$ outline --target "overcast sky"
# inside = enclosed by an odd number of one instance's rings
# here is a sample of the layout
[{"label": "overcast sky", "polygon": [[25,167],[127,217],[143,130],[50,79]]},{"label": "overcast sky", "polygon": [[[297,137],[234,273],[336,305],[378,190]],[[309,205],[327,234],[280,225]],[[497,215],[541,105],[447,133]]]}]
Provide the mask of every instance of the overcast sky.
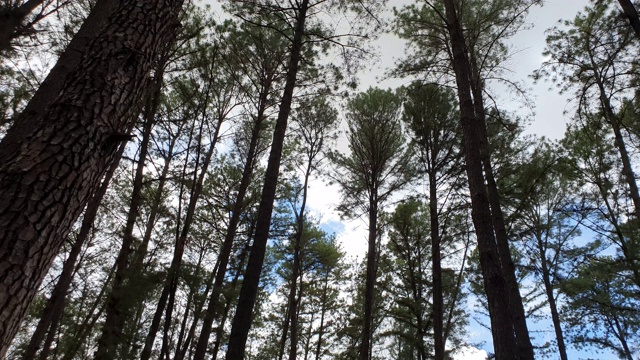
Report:
[{"label": "overcast sky", "polygon": [[[514,53],[507,66],[514,72],[508,74],[509,80],[522,83],[530,90],[528,95],[533,107],[529,108],[522,106],[526,102],[521,98],[511,98],[510,93],[498,88],[494,89],[503,109],[516,113],[530,120],[526,133],[542,136],[552,139],[560,139],[563,135],[567,119],[572,115],[572,108],[566,96],[560,96],[555,89],[549,90],[552,85],[544,80],[535,85],[529,76],[540,67],[544,59],[542,54],[545,46],[545,31],[556,24],[561,19],[573,19],[578,11],[583,9],[589,0],[546,0],[544,6],[534,8],[529,15],[530,29],[522,31],[512,39]],[[341,220],[335,209],[340,199],[337,187],[328,186],[322,179],[316,179],[311,182],[308,204],[312,215],[320,221],[324,230],[336,233],[342,247],[349,256],[362,258],[366,250],[367,226],[366,219]],[[384,74],[393,67],[396,61],[404,56],[404,43],[392,34],[384,34],[375,43],[378,48],[378,61],[370,64],[360,73],[359,80],[360,85],[359,90],[365,90],[372,85],[385,88],[401,86],[404,81],[396,79],[382,80]],[[492,351],[491,333],[480,325],[471,317],[467,342],[482,345],[478,348]],[[529,324],[537,344],[553,338],[553,331],[550,321]],[[596,355],[588,351],[579,352],[570,347],[570,358],[596,357],[600,359],[618,359],[612,353],[600,353]],[[482,350],[468,348],[456,358],[468,360],[484,359],[486,353]],[[406,0],[388,0],[389,15],[392,7],[399,7],[414,2]],[[214,10],[219,11],[219,6],[216,0],[203,0],[213,5]],[[339,149],[347,148],[343,142]]]}]

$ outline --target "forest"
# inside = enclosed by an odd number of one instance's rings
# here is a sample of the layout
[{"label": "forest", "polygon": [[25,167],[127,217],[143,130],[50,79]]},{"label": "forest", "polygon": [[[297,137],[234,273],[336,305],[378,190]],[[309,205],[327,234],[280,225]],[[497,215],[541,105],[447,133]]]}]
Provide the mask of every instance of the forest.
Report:
[{"label": "forest", "polygon": [[[640,3],[631,0],[566,2],[576,15],[546,30],[546,43],[539,68],[512,81],[513,38],[533,25],[529,16],[544,0],[186,0],[0,0],[0,359],[321,360],[427,360],[640,359],[640,191],[637,184],[640,165]],[[526,107],[536,105],[527,83],[547,84],[552,92],[567,98],[565,133],[555,140],[527,130],[534,118],[505,106],[501,92],[511,94]],[[405,46],[380,78],[398,80],[399,86],[363,86],[363,71],[377,60],[376,38],[392,35]],[[315,199],[336,195],[340,200],[321,209]],[[360,224],[361,231],[346,231],[347,224]]]}]

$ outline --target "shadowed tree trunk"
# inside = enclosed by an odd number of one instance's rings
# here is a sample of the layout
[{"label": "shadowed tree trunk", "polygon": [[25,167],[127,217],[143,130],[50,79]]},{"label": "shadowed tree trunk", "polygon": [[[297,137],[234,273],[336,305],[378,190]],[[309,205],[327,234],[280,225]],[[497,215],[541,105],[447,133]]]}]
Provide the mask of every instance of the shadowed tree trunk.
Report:
[{"label": "shadowed tree trunk", "polygon": [[46,93],[45,99],[56,98],[48,106],[25,111],[0,143],[0,229],[0,358],[5,354],[43,279],[64,240],[90,197],[99,187],[104,174],[116,159],[117,150],[123,141],[128,140],[142,100],[149,86],[149,75],[153,65],[165,46],[173,42],[183,0],[122,0],[97,35],[90,41],[86,51],[76,54],[80,59],[76,68],[66,76],[63,89],[57,93]]},{"label": "shadowed tree trunk", "polygon": [[66,297],[73,279],[73,273],[80,253],[88,238],[93,225],[102,200],[110,184],[113,175],[118,166],[120,157],[121,157],[126,145],[122,144],[116,155],[116,159],[107,172],[98,191],[91,198],[88,203],[83,219],[82,224],[68,257],[64,264],[58,281],[52,292],[51,296],[48,300],[41,317],[32,336],[23,358],[26,360],[36,359],[36,354],[45,338],[45,335],[49,334],[42,348],[40,359],[47,359],[50,348],[60,320],[64,311]]},{"label": "shadowed tree trunk", "polygon": [[233,321],[226,358],[230,360],[238,360],[244,358],[246,343],[252,320],[254,307],[257,296],[260,276],[265,255],[277,185],[285,135],[293,97],[293,93],[296,83],[302,48],[309,0],[302,0],[297,11],[295,28],[291,50],[291,56],[289,61],[285,86],[275,127],[271,149],[266,171],[257,218],[256,231],[238,301],[237,308]]},{"label": "shadowed tree trunk", "polygon": [[619,3],[623,10],[625,15],[629,20],[631,26],[639,39],[640,37],[640,19],[637,10],[633,4],[631,0],[618,0]]},{"label": "shadowed tree trunk", "polygon": [[485,290],[488,301],[496,360],[516,359],[517,349],[509,301],[509,291],[501,267],[493,226],[493,221],[483,173],[483,167],[481,153],[481,146],[477,132],[476,119],[470,81],[472,74],[465,40],[456,9],[454,0],[443,0],[446,11],[446,19],[453,58],[452,65],[455,73],[461,116],[467,173],[472,207],[472,217],[476,233]]}]

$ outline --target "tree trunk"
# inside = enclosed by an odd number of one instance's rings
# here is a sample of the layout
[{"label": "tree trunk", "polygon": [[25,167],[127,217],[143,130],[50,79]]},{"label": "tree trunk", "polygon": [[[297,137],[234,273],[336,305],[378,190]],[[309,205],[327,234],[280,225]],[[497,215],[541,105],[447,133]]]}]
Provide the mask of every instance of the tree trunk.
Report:
[{"label": "tree trunk", "polygon": [[203,182],[213,155],[219,136],[219,131],[225,118],[219,118],[216,127],[214,137],[208,149],[198,178],[194,180],[194,187],[192,190],[187,211],[180,235],[176,242],[173,257],[159,302],[150,327],[141,356],[141,360],[148,360],[151,354],[152,348],[162,315],[162,313],[166,308],[165,321],[165,338],[163,342],[163,349],[167,344],[166,337],[167,329],[171,322],[172,313],[178,282],[178,277],[179,270],[182,264],[182,260],[187,238],[196,208],[197,202],[202,190]]},{"label": "tree trunk", "polygon": [[[76,262],[93,226],[98,211],[103,198],[110,184],[113,175],[118,166],[120,158],[125,149],[126,145],[122,144],[116,155],[116,161],[114,161],[105,175],[101,185],[97,192],[93,195],[89,201],[85,212],[80,230],[77,236],[67,259],[64,264],[58,281],[49,298],[23,357],[25,360],[36,359],[36,354],[47,333],[51,334],[55,334],[65,306],[66,297],[73,279],[73,273],[76,266]],[[46,359],[53,337],[49,336],[44,344],[41,358]]]},{"label": "tree trunk", "polygon": [[[304,230],[304,224],[307,198],[308,196],[308,184],[312,169],[313,163],[313,155],[308,160],[307,166],[303,183],[302,201],[297,219],[297,227],[295,236],[294,251],[294,257],[292,277],[292,282],[288,300],[289,304],[289,310],[288,308],[291,335],[290,344],[289,360],[295,360],[297,352],[298,332],[298,301],[296,292],[298,285],[297,280],[299,276],[301,279],[300,287],[302,288],[302,272],[301,249],[302,238]],[[299,294],[300,299],[303,295]],[[313,154],[312,149],[310,154]]]},{"label": "tree trunk", "polygon": [[[248,188],[250,184],[255,164],[258,143],[264,120],[267,103],[267,90],[261,94],[260,104],[252,132],[246,161],[243,170],[242,176],[223,243],[218,258],[220,265],[216,274],[214,285],[205,314],[201,331],[194,356],[194,360],[204,360],[208,344],[212,329],[213,322],[216,316],[222,290],[233,245],[241,215],[245,205],[244,201]],[[265,87],[266,89],[272,88],[270,82]]]},{"label": "tree trunk", "polygon": [[640,19],[637,10],[633,4],[631,0],[618,0],[623,10],[625,15],[629,20],[631,26],[635,32],[640,40]]},{"label": "tree trunk", "polygon": [[489,308],[496,360],[516,359],[516,345],[509,302],[508,290],[501,267],[493,230],[492,216],[484,180],[480,147],[474,124],[476,117],[471,91],[471,73],[464,36],[458,17],[453,0],[443,0],[446,9],[447,25],[453,56],[452,63],[456,79],[461,115],[466,165],[472,208],[472,216],[476,232],[480,261]]},{"label": "tree trunk", "polygon": [[297,80],[297,76],[303,44],[303,36],[305,32],[305,23],[310,0],[302,0],[298,10],[291,52],[291,56],[288,66],[286,82],[275,127],[271,149],[266,171],[258,213],[256,231],[239,297],[237,308],[242,310],[236,312],[233,320],[226,360],[239,360],[244,358],[246,343],[252,320],[253,310],[257,296],[261,271],[264,260],[276,190],[285,135],[293,97],[293,93]]},{"label": "tree trunk", "polygon": [[[432,166],[429,172],[429,207],[432,253],[433,311],[434,347],[434,360],[444,360],[445,356],[444,325],[443,323],[444,313],[442,277],[440,246],[439,219],[437,196],[436,175],[435,171]],[[423,338],[420,342],[421,347],[421,351],[424,351]]]},{"label": "tree trunk", "polygon": [[375,190],[373,190],[369,202],[369,226],[366,275],[364,311],[364,324],[363,331],[359,353],[359,360],[367,360],[371,359],[371,355],[373,326],[373,310],[375,302],[375,285],[376,279],[377,257],[376,245],[377,241],[377,226],[378,212],[377,195]]},{"label": "tree trunk", "polygon": [[320,322],[318,330],[318,339],[316,347],[315,356],[315,360],[320,360],[321,354],[323,337],[325,329],[324,330],[325,324],[325,318],[327,310],[327,304],[326,306],[328,289],[329,277],[329,272],[327,272],[325,277],[321,300],[322,302]]},{"label": "tree trunk", "polygon": [[183,0],[122,0],[117,10],[113,12],[102,29],[82,55],[76,70],[66,77],[64,89],[56,94],[46,94],[56,99],[43,110],[22,113],[18,124],[10,129],[0,145],[0,232],[0,357],[4,356],[44,277],[65,238],[90,197],[99,187],[103,175],[115,160],[117,150],[122,142],[128,139],[138,112],[140,102],[149,85],[149,75],[152,65],[164,46],[172,43]]},{"label": "tree trunk", "polygon": [[503,214],[500,202],[500,197],[491,162],[491,149],[489,145],[483,96],[483,84],[473,50],[470,55],[470,62],[473,80],[471,87],[476,115],[476,133],[479,137],[480,153],[486,180],[493,225],[497,244],[497,248],[504,276],[509,294],[509,300],[520,360],[534,360],[534,352],[526,322],[526,315],[515,272],[515,265],[512,258]]},{"label": "tree trunk", "polygon": [[536,235],[539,255],[541,262],[542,275],[548,302],[552,317],[558,348],[558,350],[561,360],[568,360],[561,324],[555,298],[553,291],[553,286],[550,279],[550,270],[547,261],[545,247],[542,240],[542,234],[538,233]]}]

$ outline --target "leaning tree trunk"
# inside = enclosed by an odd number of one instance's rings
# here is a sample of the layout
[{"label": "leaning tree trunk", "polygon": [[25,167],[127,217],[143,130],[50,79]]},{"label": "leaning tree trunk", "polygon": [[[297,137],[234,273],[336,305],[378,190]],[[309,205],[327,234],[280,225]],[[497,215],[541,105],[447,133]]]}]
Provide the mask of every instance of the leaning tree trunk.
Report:
[{"label": "leaning tree trunk", "polygon": [[453,58],[452,63],[457,85],[464,145],[466,165],[472,208],[472,217],[476,232],[480,261],[489,308],[496,360],[515,359],[517,350],[509,302],[508,290],[501,267],[493,228],[491,211],[484,181],[480,146],[474,123],[476,119],[471,91],[471,70],[463,31],[456,12],[454,0],[443,0],[445,6],[448,32],[450,37]]},{"label": "leaning tree trunk", "polygon": [[485,174],[491,212],[499,256],[509,295],[509,301],[519,355],[520,360],[534,360],[534,352],[529,335],[526,319],[526,315],[515,272],[515,265],[512,258],[503,213],[500,202],[500,197],[491,162],[491,150],[489,145],[483,96],[483,86],[475,55],[471,50],[470,62],[473,79],[471,87],[476,115],[476,133],[479,137],[480,153]]},{"label": "leaning tree trunk", "polygon": [[122,142],[128,139],[139,110],[139,104],[149,85],[149,75],[154,61],[166,45],[173,42],[183,0],[122,0],[85,52],[76,54],[81,58],[75,70],[67,76],[63,90],[50,96],[55,98],[47,108],[23,113],[18,124],[10,129],[0,144],[0,219],[0,357],[4,356],[44,277],[64,240],[90,197],[99,187],[103,175],[115,160],[117,150]]},{"label": "leaning tree trunk", "polygon": [[[65,306],[66,297],[73,279],[73,273],[76,266],[76,262],[85,243],[88,238],[103,198],[106,193],[111,181],[113,175],[118,167],[119,161],[125,148],[125,144],[122,144],[116,155],[116,159],[107,172],[98,191],[93,195],[89,201],[83,218],[81,227],[62,270],[58,281],[55,286],[33,334],[23,358],[26,359],[36,359],[36,354],[40,347],[47,333],[51,334],[55,334]],[[41,358],[46,359],[54,336],[48,336],[43,347]]]},{"label": "leaning tree trunk", "polygon": [[623,10],[625,15],[629,20],[631,26],[639,39],[640,37],[640,19],[637,10],[633,4],[631,0],[618,0],[619,3]]},{"label": "leaning tree trunk", "polygon": [[245,205],[245,197],[250,184],[255,166],[255,162],[258,150],[258,144],[264,120],[267,103],[268,90],[271,88],[270,82],[265,86],[266,90],[261,94],[258,112],[252,131],[246,161],[244,166],[240,183],[227,228],[224,240],[218,258],[219,266],[215,276],[215,280],[214,284],[205,313],[201,332],[195,350],[194,360],[203,360],[206,354],[213,323],[216,316],[220,301],[220,297],[223,287],[228,265],[232,251],[233,245],[241,215]]},{"label": "leaning tree trunk", "polygon": [[277,185],[285,135],[293,97],[293,92],[296,85],[305,28],[306,15],[309,5],[309,0],[302,0],[297,16],[285,86],[275,127],[272,144],[263,186],[261,200],[258,211],[256,231],[239,297],[237,308],[242,310],[236,312],[233,320],[226,358],[230,360],[238,360],[244,358],[246,343],[252,320],[254,307],[257,296],[260,276],[265,255]]}]

